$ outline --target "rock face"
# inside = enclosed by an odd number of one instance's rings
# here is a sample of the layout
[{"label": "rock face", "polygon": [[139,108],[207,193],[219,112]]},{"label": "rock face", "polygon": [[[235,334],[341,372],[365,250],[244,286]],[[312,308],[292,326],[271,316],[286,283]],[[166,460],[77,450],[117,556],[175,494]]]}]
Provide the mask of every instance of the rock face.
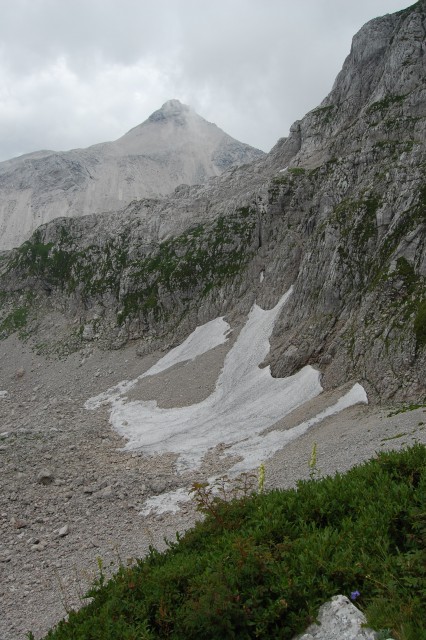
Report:
[{"label": "rock face", "polygon": [[[47,350],[66,352],[78,348],[83,342],[96,340],[108,347],[118,347],[130,339],[139,339],[141,352],[169,343],[217,315],[246,313],[255,298],[263,307],[272,306],[290,285],[295,284],[292,297],[275,329],[269,361],[274,375],[289,375],[308,363],[322,370],[324,387],[330,388],[352,379],[364,384],[370,398],[424,401],[426,357],[426,94],[424,75],[426,4],[424,0],[403,11],[370,21],[354,38],[352,48],[331,92],[321,105],[292,126],[288,138],[281,139],[267,156],[224,174],[204,185],[178,188],[170,198],[137,200],[120,212],[72,219],[61,218],[38,229],[30,240],[0,261],[2,280],[0,332],[4,336],[17,329],[30,335]],[[48,315],[59,312],[63,318],[61,330],[54,334],[45,330]]]},{"label": "rock face", "polygon": [[264,153],[233,139],[215,125],[208,122],[177,100],[169,100],[145,122],[131,130],[118,140],[66,152],[40,151],[0,163],[0,251],[21,245],[39,225],[61,216],[77,217],[85,214],[119,210],[133,200],[149,196],[165,195],[182,183],[198,184],[229,169],[262,157]]}]

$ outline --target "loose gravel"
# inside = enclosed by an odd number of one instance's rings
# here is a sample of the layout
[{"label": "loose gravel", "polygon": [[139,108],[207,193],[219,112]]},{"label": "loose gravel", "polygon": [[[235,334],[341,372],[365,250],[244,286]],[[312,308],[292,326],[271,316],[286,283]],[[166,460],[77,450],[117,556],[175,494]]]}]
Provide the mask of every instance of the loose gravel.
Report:
[{"label": "loose gravel", "polygon": [[[183,487],[190,487],[192,482],[225,473],[232,462],[223,456],[225,444],[208,453],[199,472],[176,474],[176,455],[148,456],[139,453],[122,451],[125,442],[111,430],[106,407],[90,412],[83,408],[87,399],[124,380],[136,377],[158,360],[161,352],[139,358],[137,343],[118,351],[103,352],[90,345],[65,359],[47,359],[13,336],[0,343],[0,640],[22,640],[30,629],[39,639],[70,610],[84,603],[83,595],[97,573],[99,557],[108,572],[144,554],[150,545],[164,549],[164,539],[174,540],[177,531],[183,532],[199,517],[192,502],[184,503],[178,513],[139,515],[147,498]],[[317,445],[317,475],[324,475],[346,470],[385,449],[400,448],[418,441],[426,444],[426,408],[391,415],[392,407],[368,407],[359,405],[312,427],[308,432],[266,461],[266,488],[294,486],[297,480],[309,477],[309,461],[313,445]],[[230,343],[198,357],[191,365],[184,363],[153,378],[133,392],[139,398],[157,400],[161,406],[188,405],[199,401],[210,394]],[[286,429],[316,414],[341,394],[341,390],[323,394],[276,425],[279,429]]]}]

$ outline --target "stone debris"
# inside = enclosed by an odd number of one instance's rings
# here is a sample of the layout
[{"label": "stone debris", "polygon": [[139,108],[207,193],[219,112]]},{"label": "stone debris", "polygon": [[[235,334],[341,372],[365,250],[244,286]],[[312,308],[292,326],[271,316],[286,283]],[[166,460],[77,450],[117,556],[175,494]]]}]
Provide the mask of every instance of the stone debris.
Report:
[{"label": "stone debris", "polygon": [[3,563],[7,563],[11,561],[12,557],[12,552],[9,550],[8,549],[0,551],[0,562]]},{"label": "stone debris", "polygon": [[[97,575],[99,558],[114,571],[120,563],[143,556],[151,545],[163,550],[166,539],[173,540],[199,518],[193,502],[186,502],[181,510],[174,513],[140,515],[148,499],[167,491],[189,488],[195,482],[226,474],[234,460],[227,459],[225,444],[209,453],[200,472],[177,474],[175,455],[150,456],[123,451],[125,442],[110,427],[106,406],[90,412],[83,408],[87,399],[124,379],[135,377],[158,361],[161,355],[140,357],[136,354],[137,344],[112,353],[94,349],[84,371],[79,365],[81,354],[70,356],[64,361],[37,355],[13,336],[0,343],[0,385],[13,374],[18,352],[25,363],[27,374],[22,380],[19,392],[0,405],[0,421],[11,433],[1,452],[2,486],[0,503],[0,639],[17,640],[31,629],[37,639],[66,615],[62,603],[65,597],[68,608],[81,606],[81,595]],[[266,488],[294,486],[296,480],[308,477],[313,440],[317,442],[319,467],[324,475],[345,470],[371,457],[383,447],[394,448],[416,440],[426,443],[426,431],[419,425],[426,422],[426,412],[423,408],[388,418],[390,411],[358,406],[329,419],[292,443],[266,463]],[[182,362],[175,375],[181,380],[182,405],[196,403],[211,392],[215,380],[203,375],[203,369],[220,371],[227,353],[219,350],[200,356],[188,367]],[[138,394],[148,393],[161,404],[178,401],[160,375],[151,378],[145,390],[140,387]],[[301,408],[298,420],[309,418],[335,399],[322,393],[311,408]],[[36,383],[39,388],[36,402],[31,401]],[[398,439],[390,439],[401,432],[413,435]],[[62,423],[59,429],[56,410],[60,411]],[[103,377],[95,378],[93,372],[100,370]],[[197,374],[197,387],[193,380],[194,370]],[[294,426],[288,421],[283,428]]]}]

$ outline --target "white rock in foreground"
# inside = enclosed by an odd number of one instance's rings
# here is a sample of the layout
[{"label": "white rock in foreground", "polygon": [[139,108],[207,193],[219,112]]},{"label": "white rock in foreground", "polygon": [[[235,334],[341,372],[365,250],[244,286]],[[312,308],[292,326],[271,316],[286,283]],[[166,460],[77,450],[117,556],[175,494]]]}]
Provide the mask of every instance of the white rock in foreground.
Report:
[{"label": "white rock in foreground", "polygon": [[326,603],[320,608],[318,618],[319,624],[312,624],[303,635],[298,636],[293,640],[376,640],[377,636],[375,632],[366,627],[362,626],[366,624],[366,619],[362,612],[358,609],[343,595],[338,595],[333,597],[331,601]]}]

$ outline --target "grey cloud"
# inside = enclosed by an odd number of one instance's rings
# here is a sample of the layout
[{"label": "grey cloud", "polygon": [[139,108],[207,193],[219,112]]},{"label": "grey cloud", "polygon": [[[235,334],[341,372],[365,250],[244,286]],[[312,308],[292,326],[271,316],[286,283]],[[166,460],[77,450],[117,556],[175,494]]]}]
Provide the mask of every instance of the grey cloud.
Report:
[{"label": "grey cloud", "polygon": [[286,135],[291,124],[325,97],[350,48],[351,36],[371,17],[406,7],[411,3],[403,0],[360,0],[356,3],[345,3],[339,0],[217,0],[213,3],[190,0],[96,0],[0,0],[0,159],[41,148],[66,149],[116,138],[145,119],[166,100],[174,97],[190,104],[202,115],[239,139],[267,150],[282,136]]}]

